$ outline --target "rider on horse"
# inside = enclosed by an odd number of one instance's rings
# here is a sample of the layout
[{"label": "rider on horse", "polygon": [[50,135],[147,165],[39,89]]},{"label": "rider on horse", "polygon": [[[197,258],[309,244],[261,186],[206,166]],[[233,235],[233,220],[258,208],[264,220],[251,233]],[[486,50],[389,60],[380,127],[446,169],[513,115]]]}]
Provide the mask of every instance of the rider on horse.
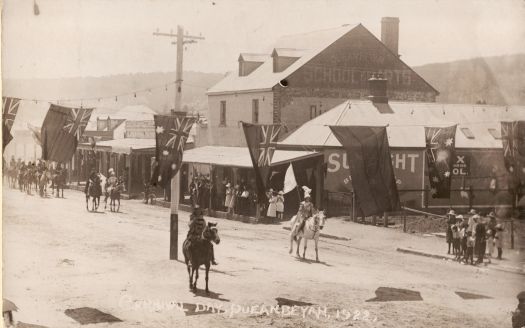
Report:
[{"label": "rider on horse", "polygon": [[311,189],[306,186],[303,186],[304,194],[304,201],[300,203],[299,209],[297,215],[297,219],[299,223],[298,227],[296,231],[299,232],[303,230],[305,225],[306,220],[310,217],[314,215],[316,211],[314,205],[311,201],[311,195],[310,197]]},{"label": "rider on horse", "polygon": [[[201,241],[203,232],[206,226],[206,222],[203,217],[203,213],[199,206],[200,205],[196,205],[194,209],[192,214],[190,215],[189,230],[187,235],[187,239],[191,242]],[[212,260],[211,262],[214,266],[219,264],[215,261],[213,244],[209,243],[211,248]]]}]

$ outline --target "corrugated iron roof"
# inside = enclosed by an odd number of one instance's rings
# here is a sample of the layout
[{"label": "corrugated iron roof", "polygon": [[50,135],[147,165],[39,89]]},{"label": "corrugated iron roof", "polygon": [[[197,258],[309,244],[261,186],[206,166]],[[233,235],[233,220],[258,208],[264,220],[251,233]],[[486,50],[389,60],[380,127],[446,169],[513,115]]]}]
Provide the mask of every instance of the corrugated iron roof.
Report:
[{"label": "corrugated iron roof", "polygon": [[[495,139],[488,129],[500,130],[500,121],[525,120],[525,106],[496,106],[484,105],[394,102],[389,103],[392,113],[381,114],[371,101],[355,100],[348,100],[306,123],[291,134],[279,144],[286,146],[325,147],[340,147],[341,145],[331,132],[328,125],[373,126],[387,126],[388,137],[390,146],[408,148],[425,148],[424,126],[449,126],[458,123],[458,129],[456,135],[456,148],[475,148],[486,149],[502,147],[501,139]],[[459,129],[463,127],[468,127],[474,136],[471,140]]]},{"label": "corrugated iron roof", "polygon": [[[301,57],[286,69],[281,72],[273,73],[273,59],[269,56],[263,64],[247,76],[238,76],[237,72],[233,72],[229,74],[222,80],[208,90],[208,94],[238,91],[265,90],[270,89],[283,79],[287,77],[331,44],[357,26],[357,24],[353,24],[330,29],[295,35],[284,36],[277,40],[276,44],[267,52],[272,52],[275,48],[303,49],[300,53]],[[294,56],[298,54],[294,51]]]},{"label": "corrugated iron roof", "polygon": [[[224,166],[239,167],[248,168],[253,166],[251,160],[248,148],[246,147],[236,147],[214,146],[205,146],[184,151],[183,161],[187,163],[193,163],[214,164]],[[271,165],[275,165],[301,159],[320,155],[321,153],[310,151],[275,150]]]}]

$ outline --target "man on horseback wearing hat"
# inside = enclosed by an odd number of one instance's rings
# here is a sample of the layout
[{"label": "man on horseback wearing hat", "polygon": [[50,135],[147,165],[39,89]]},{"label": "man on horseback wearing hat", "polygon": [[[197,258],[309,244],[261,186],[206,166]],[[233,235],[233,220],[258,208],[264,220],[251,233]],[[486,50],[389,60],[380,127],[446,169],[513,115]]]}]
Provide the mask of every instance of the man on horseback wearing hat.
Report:
[{"label": "man on horseback wearing hat", "polygon": [[313,216],[316,211],[314,205],[311,201],[311,197],[310,194],[312,190],[306,186],[303,186],[304,194],[304,201],[300,203],[299,209],[297,215],[297,219],[299,223],[298,227],[296,231],[297,233],[303,230],[305,225],[306,220],[310,217]]},{"label": "man on horseback wearing hat", "polygon": [[[187,239],[191,242],[197,242],[202,240],[202,236],[203,232],[206,227],[206,222],[203,217],[203,213],[199,206],[200,205],[196,205],[194,209],[192,214],[190,215],[189,230],[187,235]],[[211,248],[211,252],[212,258],[211,262],[214,266],[219,264],[215,261],[213,244],[209,243]]]}]

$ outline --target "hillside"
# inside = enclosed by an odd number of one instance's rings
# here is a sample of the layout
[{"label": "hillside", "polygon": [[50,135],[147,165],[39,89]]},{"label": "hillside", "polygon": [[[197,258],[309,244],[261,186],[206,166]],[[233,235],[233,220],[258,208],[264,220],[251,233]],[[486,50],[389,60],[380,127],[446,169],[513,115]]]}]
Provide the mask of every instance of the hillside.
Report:
[{"label": "hillside", "polygon": [[509,105],[525,105],[525,54],[478,58],[443,63],[427,64],[413,69],[438,90],[440,94],[438,101],[445,103],[475,103],[479,101],[484,101],[488,104]]},{"label": "hillside", "polygon": [[[110,97],[116,95],[143,89],[154,88],[150,91],[139,92],[135,95],[119,97],[117,102],[112,98],[99,102],[95,100],[83,105],[88,106],[121,107],[128,104],[144,104],[159,112],[167,111],[174,106],[174,96],[175,88],[173,84],[169,85],[167,91],[164,85],[175,81],[175,72],[165,73],[155,72],[157,73],[141,73],[100,77],[52,79],[4,79],[3,84],[3,95],[8,96],[33,99],[54,99]],[[222,74],[203,73],[189,71],[184,73],[182,104],[191,110],[200,111],[207,110],[207,99],[205,95],[206,90],[222,78]]]}]

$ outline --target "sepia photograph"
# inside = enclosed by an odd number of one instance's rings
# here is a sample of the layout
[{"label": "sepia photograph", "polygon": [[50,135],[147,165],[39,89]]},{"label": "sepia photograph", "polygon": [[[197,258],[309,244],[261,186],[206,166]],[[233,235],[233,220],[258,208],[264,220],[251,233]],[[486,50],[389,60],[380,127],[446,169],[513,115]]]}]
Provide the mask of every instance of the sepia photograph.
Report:
[{"label": "sepia photograph", "polygon": [[34,328],[108,328],[148,327],[403,328],[525,328],[525,0],[2,0],[1,4],[2,182],[2,269],[3,327]]}]

